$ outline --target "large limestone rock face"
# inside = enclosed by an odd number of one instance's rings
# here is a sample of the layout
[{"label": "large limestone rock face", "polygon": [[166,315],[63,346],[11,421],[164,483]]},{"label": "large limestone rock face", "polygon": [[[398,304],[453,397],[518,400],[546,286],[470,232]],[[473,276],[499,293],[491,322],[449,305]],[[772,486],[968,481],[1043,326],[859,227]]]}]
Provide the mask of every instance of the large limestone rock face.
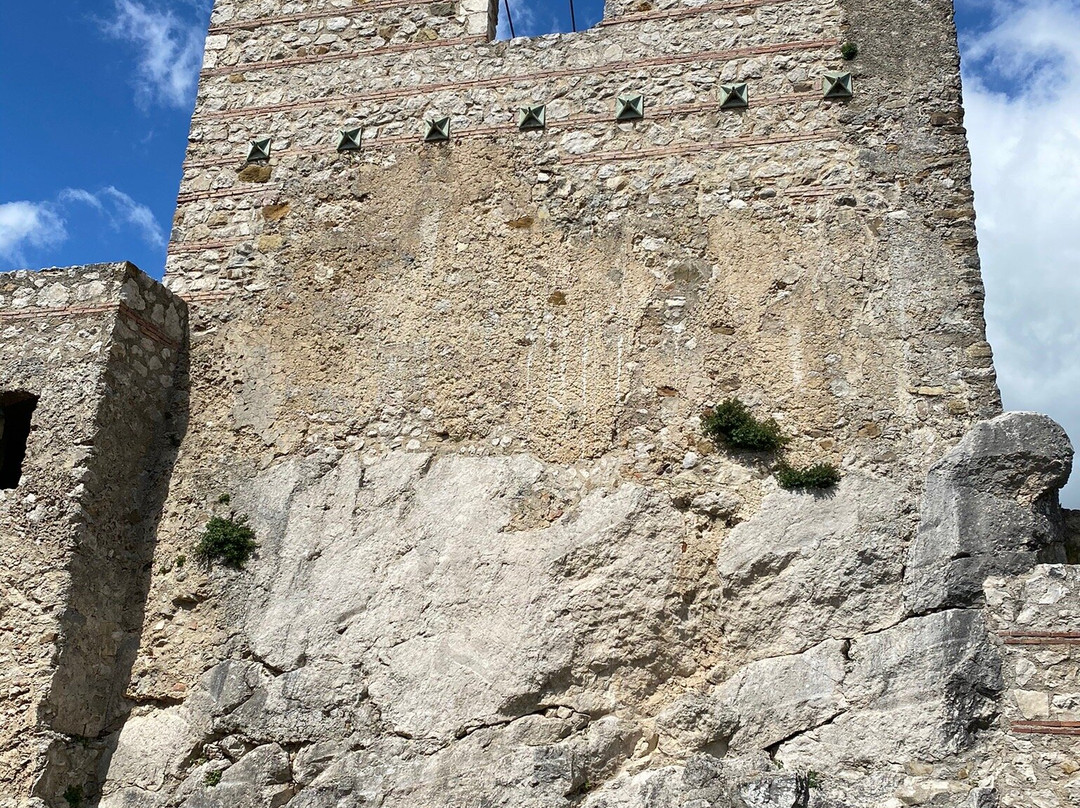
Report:
[{"label": "large limestone rock face", "polygon": [[725,603],[727,643],[752,656],[776,656],[800,652],[830,637],[847,637],[895,623],[899,616],[897,596],[903,574],[902,557],[895,552],[913,526],[912,499],[892,481],[851,473],[837,488],[818,496],[777,490],[766,496],[756,516],[736,526],[725,540],[717,562]]},{"label": "large limestone rock face", "polygon": [[[350,456],[310,487],[302,487],[295,468],[283,467],[259,483],[260,512],[285,521],[284,533],[263,549],[271,564],[262,564],[245,626],[256,658],[270,668],[301,680],[300,669],[330,665],[344,679],[364,684],[386,730],[403,737],[442,742],[483,725],[561,700],[584,712],[599,713],[611,708],[615,690],[628,689],[640,697],[674,670],[668,598],[681,516],[643,489],[629,485],[584,499],[577,510],[542,530],[507,531],[512,499],[538,482],[541,466],[525,458],[431,460],[430,456],[405,454],[366,469]],[[633,666],[633,674],[614,675],[613,664]],[[289,504],[287,513],[273,514],[274,503]]]},{"label": "large limestone rock face", "polygon": [[815,730],[782,745],[781,758],[793,763],[802,760],[809,762],[826,750],[830,756],[847,761],[849,765],[878,766],[884,761],[899,763],[911,760],[940,761],[967,749],[974,742],[975,729],[995,714],[994,696],[1002,690],[1000,666],[981,616],[972,610],[950,610],[907,620],[887,630],[855,639],[848,650],[849,664],[837,685],[838,699],[845,711]]},{"label": "large limestone rock face", "polygon": [[[255,481],[245,499],[265,540],[246,600],[235,603],[238,626],[230,657],[209,671],[185,705],[127,724],[109,775],[117,786],[106,805],[154,799],[165,773],[211,738],[234,765],[215,762],[190,770],[177,795],[188,794],[184,806],[262,804],[269,792],[300,792],[298,805],[337,805],[326,795],[370,793],[402,805],[448,804],[448,795],[501,794],[499,804],[558,805],[627,759],[644,736],[639,724],[618,718],[616,705],[645,702],[681,669],[679,633],[692,627],[675,619],[673,577],[683,517],[666,498],[630,483],[588,495],[563,516],[532,529],[513,529],[511,506],[538,483],[545,468],[527,457],[482,459],[399,453],[366,468],[355,455],[279,465]],[[257,738],[300,749],[286,779],[277,778],[281,754]],[[223,768],[220,784],[206,786],[206,773]],[[147,742],[147,736],[170,739],[166,744]]]},{"label": "large limestone rock face", "polygon": [[[225,633],[212,663],[180,703],[139,707],[118,735],[108,772],[103,808],[326,808],[368,804],[406,808],[470,805],[613,808],[895,808],[897,804],[980,805],[994,798],[987,730],[997,723],[1005,681],[999,654],[981,609],[964,606],[913,614],[905,608],[902,551],[916,519],[910,496],[893,482],[853,470],[828,496],[770,490],[749,519],[728,530],[725,491],[690,497],[631,482],[613,472],[585,487],[568,486],[564,469],[524,455],[486,457],[398,451],[377,457],[324,449],[271,465],[239,490],[234,505],[251,515],[262,544],[247,572],[216,571],[178,596],[187,603],[214,592]],[[1045,505],[1071,455],[1067,439],[1046,419],[1017,413],[979,425],[929,476],[921,529],[938,524],[941,480],[981,474],[980,490],[995,490],[1018,524],[1055,516]],[[719,533],[714,568],[686,587],[689,528]],[[950,503],[966,509],[969,493],[960,485]],[[938,580],[951,581],[949,563],[937,563]],[[1007,548],[1020,539],[1007,531],[995,538]]]}]

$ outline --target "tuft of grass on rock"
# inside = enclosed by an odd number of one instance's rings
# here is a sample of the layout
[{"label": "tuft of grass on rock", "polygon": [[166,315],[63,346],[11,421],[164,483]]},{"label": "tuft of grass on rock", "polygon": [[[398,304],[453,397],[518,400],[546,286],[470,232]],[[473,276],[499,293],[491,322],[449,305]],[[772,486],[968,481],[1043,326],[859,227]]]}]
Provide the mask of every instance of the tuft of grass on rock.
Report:
[{"label": "tuft of grass on rock", "polygon": [[247,523],[248,516],[243,515],[233,518],[212,517],[207,523],[200,541],[195,551],[196,556],[207,565],[216,562],[237,569],[242,569],[258,546],[255,540],[255,533]]},{"label": "tuft of grass on rock", "polygon": [[727,399],[701,419],[705,433],[718,444],[732,448],[760,452],[775,452],[788,442],[776,421],[772,419],[762,420],[755,418],[746,406],[739,399]]},{"label": "tuft of grass on rock", "polygon": [[840,471],[834,465],[827,463],[820,463],[804,467],[794,467],[785,462],[776,467],[775,476],[780,486],[788,490],[799,489],[825,489],[836,485],[841,479]]},{"label": "tuft of grass on rock", "polygon": [[222,772],[218,770],[207,772],[204,778],[204,784],[208,787],[215,787],[221,782],[222,776]]}]

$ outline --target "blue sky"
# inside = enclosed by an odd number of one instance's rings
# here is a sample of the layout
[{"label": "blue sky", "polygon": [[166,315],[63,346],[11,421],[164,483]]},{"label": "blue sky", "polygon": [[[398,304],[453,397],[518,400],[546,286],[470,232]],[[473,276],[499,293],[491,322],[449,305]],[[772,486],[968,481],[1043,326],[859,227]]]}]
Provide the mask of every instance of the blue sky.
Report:
[{"label": "blue sky", "polygon": [[[211,0],[3,0],[0,4],[0,270],[128,259],[160,278],[176,195]],[[959,0],[956,11],[963,58],[967,122],[973,157],[980,248],[987,291],[988,331],[1007,408],[1046,411],[1080,437],[1080,0]],[[566,0],[509,0],[518,36],[570,29]],[[579,28],[594,24],[602,14],[602,0],[575,0]],[[1080,508],[1080,483],[1070,484],[1065,501]],[[509,35],[502,18],[499,37]]]}]

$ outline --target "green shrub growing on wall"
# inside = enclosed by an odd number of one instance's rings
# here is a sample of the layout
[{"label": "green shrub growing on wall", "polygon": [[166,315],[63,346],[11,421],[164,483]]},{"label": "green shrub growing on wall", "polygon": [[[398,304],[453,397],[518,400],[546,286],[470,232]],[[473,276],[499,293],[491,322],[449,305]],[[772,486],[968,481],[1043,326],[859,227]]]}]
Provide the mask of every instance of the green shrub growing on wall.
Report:
[{"label": "green shrub growing on wall", "polygon": [[786,489],[823,489],[831,487],[837,484],[841,478],[840,472],[834,465],[827,463],[820,463],[800,468],[792,466],[786,463],[781,463],[774,473],[780,486]]},{"label": "green shrub growing on wall", "polygon": [[195,552],[197,557],[206,564],[216,562],[238,569],[242,568],[257,548],[254,531],[248,526],[246,514],[233,518],[212,517],[207,523],[203,534]]},{"label": "green shrub growing on wall", "polygon": [[82,786],[69,785],[63,793],[63,798],[71,808],[81,808],[84,798]]},{"label": "green shrub growing on wall", "polygon": [[859,51],[857,44],[849,41],[842,44],[840,49],[842,57],[846,60],[850,61],[855,59],[858,55]]},{"label": "green shrub growing on wall", "polygon": [[779,425],[773,419],[759,420],[753,416],[745,405],[737,399],[727,399],[715,408],[713,412],[702,417],[704,431],[716,442],[731,448],[762,452],[772,452],[781,448],[788,440],[782,433]]}]

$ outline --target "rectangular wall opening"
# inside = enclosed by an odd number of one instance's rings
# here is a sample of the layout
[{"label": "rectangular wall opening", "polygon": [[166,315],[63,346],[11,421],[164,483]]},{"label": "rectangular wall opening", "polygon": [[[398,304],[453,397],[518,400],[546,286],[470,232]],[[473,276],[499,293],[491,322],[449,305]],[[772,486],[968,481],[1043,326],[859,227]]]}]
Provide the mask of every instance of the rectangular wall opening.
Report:
[{"label": "rectangular wall opening", "polygon": [[[518,37],[535,37],[552,33],[566,33],[583,31],[596,25],[604,16],[605,0],[496,0],[498,7],[498,18],[495,39],[506,40]],[[652,5],[645,3],[640,10],[648,10]]]},{"label": "rectangular wall opening", "polygon": [[0,489],[13,489],[18,486],[22,473],[22,468],[26,452],[27,442],[31,429],[31,418],[38,401],[37,397],[25,392],[0,393]]}]

